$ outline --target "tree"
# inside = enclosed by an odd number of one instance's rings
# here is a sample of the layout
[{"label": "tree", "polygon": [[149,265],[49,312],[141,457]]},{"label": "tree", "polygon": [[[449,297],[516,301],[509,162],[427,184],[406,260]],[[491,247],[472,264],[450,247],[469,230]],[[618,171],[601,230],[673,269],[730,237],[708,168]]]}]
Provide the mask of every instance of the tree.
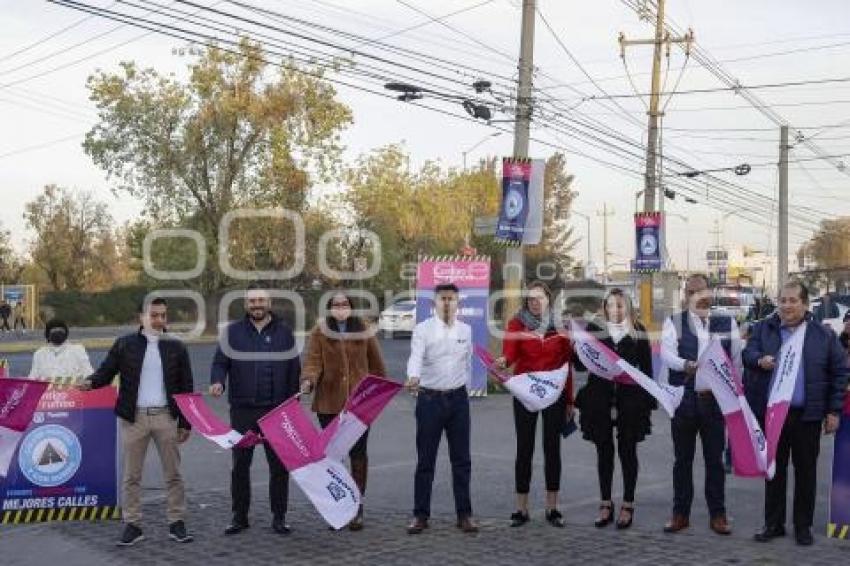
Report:
[{"label": "tree", "polygon": [[[207,242],[206,270],[190,284],[209,297],[231,283],[218,269],[219,226],[226,213],[238,208],[285,208],[302,214],[306,208],[308,190],[313,179],[328,180],[339,162],[341,130],[352,120],[350,110],[335,99],[336,93],[316,69],[299,69],[292,61],[281,66],[273,80],[260,46],[243,38],[237,51],[227,51],[212,45],[190,68],[190,77],[186,85],[151,69],[139,70],[133,62],[122,63],[120,73],[99,72],[89,78],[90,97],[100,110],[100,121],[87,135],[83,146],[94,162],[119,182],[117,190],[143,200],[150,228],[191,228],[200,232]],[[239,269],[251,269],[260,264],[273,268],[291,264],[294,247],[290,228],[278,231],[273,221],[266,224],[241,222],[242,229],[232,231],[233,259]],[[252,253],[273,230],[276,235],[268,254],[258,257]]]},{"label": "tree", "polygon": [[530,265],[546,261],[554,263],[561,275],[569,273],[575,261],[571,254],[575,246],[569,215],[573,199],[577,193],[572,190],[573,176],[566,172],[566,157],[561,153],[555,153],[546,160],[544,178],[543,234],[540,245],[528,247],[527,256]]},{"label": "tree", "polygon": [[24,217],[29,228],[34,231],[35,237],[30,243],[30,252],[33,262],[43,271],[54,290],[80,290],[89,289],[94,280],[113,282],[117,264],[113,236],[111,232],[112,220],[105,203],[97,201],[91,192],[73,191],[48,184],[38,197],[25,205]]},{"label": "tree", "polygon": [[830,282],[834,281],[837,286],[850,282],[850,217],[841,217],[829,220],[822,220],[819,229],[809,241],[805,243],[799,252],[798,256],[811,258],[819,270],[823,270],[810,275],[809,280],[818,288],[824,283],[828,291],[831,287]]},{"label": "tree", "polygon": [[16,253],[11,242],[11,233],[0,226],[0,283],[5,284],[11,284],[18,283],[25,266],[25,264],[21,257]]},{"label": "tree", "polygon": [[349,217],[352,230],[367,229],[377,234],[381,242],[382,268],[380,274],[369,283],[373,288],[388,289],[404,288],[400,276],[404,263],[415,262],[420,255],[456,254],[470,237],[474,215],[496,215],[499,199],[499,190],[493,162],[483,164],[480,168],[467,172],[451,169],[445,170],[434,162],[427,162],[417,171],[411,171],[408,156],[400,145],[390,145],[363,156],[346,172],[347,189],[338,202],[342,217]]}]

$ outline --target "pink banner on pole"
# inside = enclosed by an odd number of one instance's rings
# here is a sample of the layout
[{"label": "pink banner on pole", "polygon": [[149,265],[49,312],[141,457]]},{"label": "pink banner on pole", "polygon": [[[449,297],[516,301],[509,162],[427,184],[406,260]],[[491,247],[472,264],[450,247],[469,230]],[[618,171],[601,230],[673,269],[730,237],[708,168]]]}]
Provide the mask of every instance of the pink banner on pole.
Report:
[{"label": "pink banner on pole", "polygon": [[6,476],[18,445],[25,431],[32,421],[33,415],[49,383],[25,379],[5,378],[0,381],[0,476]]}]

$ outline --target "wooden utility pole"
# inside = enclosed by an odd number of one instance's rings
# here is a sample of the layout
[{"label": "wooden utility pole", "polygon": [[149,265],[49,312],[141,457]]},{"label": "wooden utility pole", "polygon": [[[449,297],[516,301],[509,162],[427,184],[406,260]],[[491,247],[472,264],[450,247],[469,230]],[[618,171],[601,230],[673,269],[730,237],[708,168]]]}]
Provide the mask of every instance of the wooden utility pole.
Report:
[{"label": "wooden utility pole", "polygon": [[[624,33],[620,33],[619,38],[621,49],[621,57],[625,58],[625,51],[628,46],[637,45],[654,45],[650,100],[648,115],[648,129],[645,174],[644,201],[644,212],[653,212],[659,209],[656,204],[656,198],[664,199],[663,192],[659,192],[658,163],[659,118],[664,114],[659,110],[661,94],[661,69],[662,49],[666,46],[668,58],[671,43],[686,43],[689,47],[693,40],[692,30],[682,37],[675,38],[665,33],[664,19],[665,0],[657,0],[657,15],[655,25],[655,36],[651,39],[627,40]],[[653,286],[652,274],[648,274],[642,278],[640,292],[640,309],[642,321],[647,328],[653,328],[652,290]],[[662,218],[662,233],[664,233],[664,219]],[[664,254],[663,244],[659,239],[659,243]]]}]

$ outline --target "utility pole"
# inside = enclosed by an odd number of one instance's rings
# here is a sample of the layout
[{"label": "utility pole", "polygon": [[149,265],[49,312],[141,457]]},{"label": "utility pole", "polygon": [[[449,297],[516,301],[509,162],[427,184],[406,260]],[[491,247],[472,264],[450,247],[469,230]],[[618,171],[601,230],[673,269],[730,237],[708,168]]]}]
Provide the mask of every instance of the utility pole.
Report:
[{"label": "utility pole", "polygon": [[[656,210],[656,195],[659,187],[658,176],[658,159],[659,119],[663,113],[659,111],[661,92],[661,70],[662,50],[666,45],[668,58],[671,43],[687,43],[688,49],[693,39],[693,34],[690,30],[685,36],[673,38],[664,30],[664,18],[665,0],[657,0],[657,9],[654,39],[626,40],[625,34],[620,33],[619,38],[621,49],[621,56],[625,60],[625,48],[632,45],[654,45],[650,101],[648,113],[648,128],[644,196],[644,212],[652,212]],[[652,273],[642,277],[640,292],[640,308],[642,321],[647,328],[653,327],[652,282]],[[663,191],[659,195],[661,202],[659,209],[663,210]]]},{"label": "utility pole", "polygon": [[788,173],[789,129],[787,125],[782,125],[780,131],[779,189],[779,198],[778,239],[777,262],[778,260],[777,279],[778,289],[787,281],[788,275]]},{"label": "utility pole", "polygon": [[609,274],[608,267],[608,259],[609,255],[608,246],[608,218],[614,215],[614,210],[612,209],[609,211],[607,207],[607,203],[603,203],[603,211],[601,212],[597,211],[597,215],[603,217],[603,276],[606,283],[607,283]]},{"label": "utility pole", "polygon": [[[534,32],[536,12],[536,0],[523,0],[522,10],[521,41],[518,68],[518,78],[517,101],[513,154],[514,158],[527,158],[529,150],[530,127],[532,112],[533,51],[534,45]],[[520,301],[520,293],[525,273],[523,244],[514,247],[510,247],[506,249],[504,274],[505,308],[502,315],[506,319],[519,309]]]}]

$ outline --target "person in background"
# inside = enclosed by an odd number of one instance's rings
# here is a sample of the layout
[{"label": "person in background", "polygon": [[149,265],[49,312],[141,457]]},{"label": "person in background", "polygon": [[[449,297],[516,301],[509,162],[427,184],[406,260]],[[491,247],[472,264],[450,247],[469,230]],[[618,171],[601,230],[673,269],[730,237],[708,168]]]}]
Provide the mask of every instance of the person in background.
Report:
[{"label": "person in background", "polygon": [[[386,376],[386,371],[378,341],[360,317],[352,315],[353,305],[349,296],[342,292],[336,292],[330,298],[326,306],[329,315],[316,326],[310,335],[309,347],[301,377],[301,392],[305,394],[315,391],[312,406],[322,427],[327,427],[342,410],[350,394],[367,375]],[[365,496],[368,470],[367,444],[369,432],[368,428],[349,452],[352,477],[360,490],[361,496]],[[363,505],[361,504],[357,515],[349,524],[349,530],[358,531],[363,528]]]},{"label": "person in background", "polygon": [[[577,393],[576,406],[580,412],[580,424],[584,439],[595,443],[597,452],[597,468],[601,495],[600,514],[594,524],[601,529],[614,521],[614,506],[611,496],[614,471],[614,428],[617,429],[617,450],[621,464],[624,487],[622,504],[616,525],[619,530],[631,527],[634,514],[634,504],[639,465],[636,446],[651,432],[651,412],[656,406],[656,400],[636,383],[617,383],[590,373],[586,385]],[[634,317],[630,299],[621,289],[612,289],[605,300],[603,323],[588,323],[587,329],[624,360],[649,376],[653,375],[650,343],[644,327]]]},{"label": "person in background", "polygon": [[[529,496],[538,414],[542,413],[542,438],[544,457],[544,470],[546,490],[545,519],[552,525],[560,528],[565,527],[563,517],[558,508],[561,474],[561,431],[565,423],[571,418],[573,410],[573,380],[570,372],[563,394],[556,402],[539,413],[527,410],[517,399],[513,398],[513,410],[516,438],[515,485],[517,510],[510,517],[512,527],[520,527],[529,521]],[[565,333],[559,332],[552,307],[552,296],[550,288],[543,281],[533,281],[528,286],[522,309],[508,322],[503,343],[503,355],[495,360],[496,365],[502,368],[513,368],[514,374],[559,369],[571,360],[572,346]]]},{"label": "person in background", "polygon": [[420,534],[428,528],[433,480],[440,441],[445,431],[448,444],[458,529],[469,534],[478,533],[478,526],[473,522],[470,490],[471,472],[470,435],[471,431],[470,410],[467,388],[471,378],[473,345],[471,327],[457,318],[459,290],[452,282],[436,285],[434,296],[434,316],[417,324],[412,335],[410,357],[408,361],[406,388],[417,397],[415,413],[417,462],[414,483],[414,503],[413,518],[406,531],[412,535]]},{"label": "person in background", "polygon": [[[251,430],[259,434],[258,420],[281,403],[298,393],[301,369],[293,331],[271,309],[271,299],[268,291],[258,285],[251,285],[245,294],[244,306],[246,313],[242,319],[230,323],[223,331],[212,363],[210,394],[218,398],[228,389],[231,426],[241,434]],[[254,446],[247,448],[233,448],[231,481],[232,521],[224,530],[224,535],[235,535],[250,527],[248,516],[251,499],[251,483],[250,472],[254,450]],[[270,473],[269,486],[269,501],[272,513],[272,531],[282,535],[289,534],[291,529],[287,522],[289,474],[269,444],[263,444]]]},{"label": "person in background", "polygon": [[10,304],[5,299],[0,299],[0,331],[6,332],[10,332],[11,328],[9,323],[9,319],[12,315],[12,308]]},{"label": "person in background", "polygon": [[27,329],[25,318],[26,313],[25,308],[23,301],[18,301],[15,305],[13,311],[14,319],[13,326],[13,330],[17,330],[20,325],[21,330],[25,333]]},{"label": "person in background", "polygon": [[64,378],[82,378],[94,373],[84,345],[68,343],[69,329],[64,321],[57,319],[52,319],[46,323],[45,332],[45,338],[48,344],[38,349],[34,354],[29,377],[45,379]]},{"label": "person in background", "polygon": [[850,309],[845,314],[843,318],[843,329],[839,336],[839,340],[844,350],[850,355]]},{"label": "person in background", "polygon": [[115,409],[121,424],[121,439],[123,454],[122,514],[125,527],[117,546],[131,546],[145,539],[140,524],[142,518],[141,497],[144,462],[150,440],[153,439],[160,459],[167,492],[167,517],[169,524],[169,539],[181,543],[191,542],[194,538],[185,529],[186,504],[184,483],[180,471],[179,445],[189,439],[191,426],[180,413],[173,396],[178,393],[193,393],[193,378],[188,351],[183,343],[166,335],[167,304],[164,298],[154,298],[141,304],[139,310],[140,328],[137,332],[121,337],[114,343],[100,367],[77,387],[84,391],[109,386],[117,375],[119,379],[118,396]]}]

